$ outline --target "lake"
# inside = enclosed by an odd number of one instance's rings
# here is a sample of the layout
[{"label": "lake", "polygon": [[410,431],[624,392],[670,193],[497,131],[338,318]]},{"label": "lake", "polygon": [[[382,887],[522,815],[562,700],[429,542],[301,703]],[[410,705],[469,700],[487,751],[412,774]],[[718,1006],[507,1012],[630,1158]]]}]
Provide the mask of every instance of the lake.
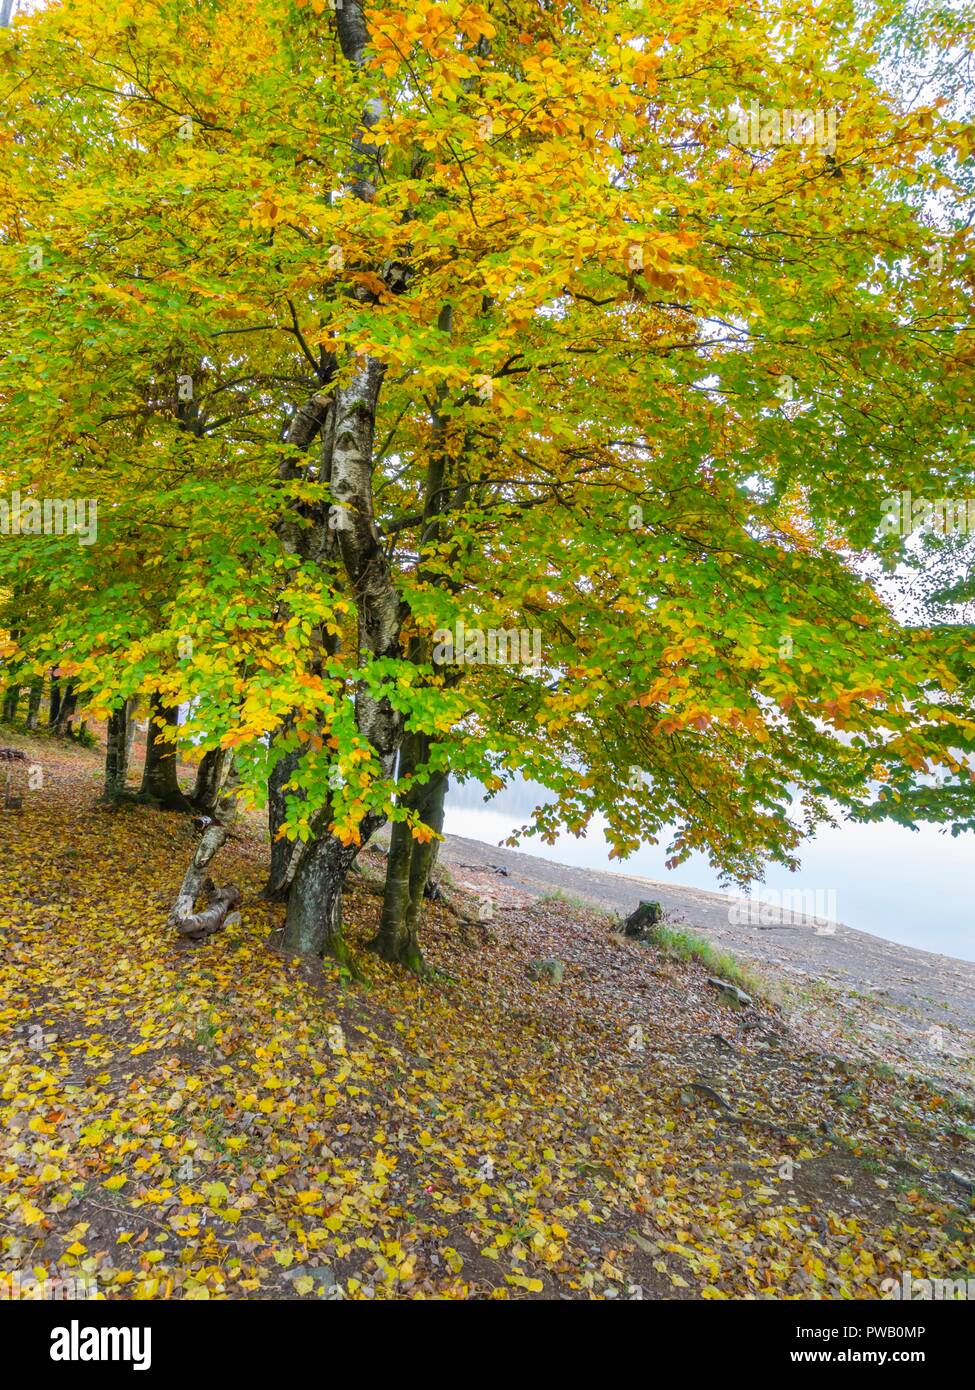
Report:
[{"label": "lake", "polygon": [[[778,865],[769,868],[765,884],[754,889],[755,898],[766,899],[784,891],[812,894],[836,909],[820,914],[892,941],[975,961],[975,904],[971,887],[973,846],[968,836],[953,837],[928,824],[914,831],[892,824],[846,825],[824,830],[803,847],[801,871],[792,875]],[[524,852],[573,866],[650,878],[671,884],[725,892],[703,855],[695,855],[674,872],[665,869],[665,844],[645,845],[623,862],[610,859],[600,820],[595,820],[584,839],[566,833],[552,846],[527,836],[518,847]],[[445,831],[496,845],[525,823],[543,790],[524,782],[505,790],[486,805],[479,785],[451,786],[446,805]]]}]

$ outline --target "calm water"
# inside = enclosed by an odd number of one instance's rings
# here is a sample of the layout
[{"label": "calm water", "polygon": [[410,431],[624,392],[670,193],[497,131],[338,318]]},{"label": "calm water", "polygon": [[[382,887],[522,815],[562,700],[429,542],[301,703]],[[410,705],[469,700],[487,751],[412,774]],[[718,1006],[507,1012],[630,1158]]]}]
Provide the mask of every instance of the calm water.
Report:
[{"label": "calm water", "polygon": [[[913,832],[898,826],[881,824],[825,830],[803,848],[801,871],[793,875],[774,865],[754,895],[760,899],[766,889],[835,895],[835,919],[845,924],[906,945],[975,961],[975,893],[973,889],[975,844],[967,835],[954,839],[930,825]],[[567,834],[551,847],[536,839],[525,839],[518,848],[527,853],[575,866],[648,877],[665,883],[722,891],[718,879],[703,857],[697,854],[672,873],[665,868],[665,847],[645,845],[624,862],[610,860],[601,822],[595,822],[583,840]],[[480,787],[451,787],[447,803],[445,831],[496,845],[526,822],[541,790],[526,784],[509,789],[485,805]]]}]

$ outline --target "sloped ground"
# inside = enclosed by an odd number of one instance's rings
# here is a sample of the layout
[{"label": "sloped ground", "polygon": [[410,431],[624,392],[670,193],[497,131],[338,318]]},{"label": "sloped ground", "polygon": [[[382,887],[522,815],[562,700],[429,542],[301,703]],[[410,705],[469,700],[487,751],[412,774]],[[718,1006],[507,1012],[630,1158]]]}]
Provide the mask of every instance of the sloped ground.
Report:
[{"label": "sloped ground", "polygon": [[737,922],[729,919],[733,899],[705,890],[561,864],[502,847],[494,847],[459,837],[449,837],[442,856],[460,878],[471,881],[480,891],[528,900],[556,892],[626,916],[643,899],[660,900],[671,922],[682,925],[744,961],[768,969],[798,1012],[814,1020],[836,1051],[846,1051],[847,1041],[858,1055],[909,1070],[919,1069],[963,1090],[975,1100],[975,963],[904,946],[841,924],[823,923],[797,913],[774,914],[769,922],[750,921],[747,900]]},{"label": "sloped ground", "polygon": [[[725,1005],[701,965],[613,937],[603,916],[556,901],[501,901],[487,929],[461,929],[445,909],[431,907],[424,947],[437,976],[425,984],[366,958],[369,987],[342,979],[334,966],[286,959],[276,948],[282,913],[259,900],[266,852],[259,837],[234,840],[216,864],[216,877],[243,887],[243,922],[198,948],[179,942],[164,920],[195,838],[189,821],[132,806],[113,812],[95,805],[102,770],[95,754],[45,743],[32,751],[45,768],[45,786],[18,812],[0,812],[0,1249],[5,1273],[90,1277],[106,1297],[879,1297],[884,1278],[975,1276],[970,1201],[972,1110],[930,1080],[823,1053],[812,1021],[796,1029],[775,1007]],[[379,900],[361,882],[346,902],[349,938],[361,947],[374,928]],[[564,963],[562,984],[532,979],[527,966],[541,956]]]}]

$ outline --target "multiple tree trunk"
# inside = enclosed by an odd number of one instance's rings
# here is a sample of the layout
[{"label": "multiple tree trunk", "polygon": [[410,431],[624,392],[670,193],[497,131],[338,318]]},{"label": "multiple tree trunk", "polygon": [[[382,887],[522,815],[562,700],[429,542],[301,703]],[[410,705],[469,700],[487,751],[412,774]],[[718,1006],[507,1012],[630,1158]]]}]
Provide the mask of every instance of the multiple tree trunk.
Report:
[{"label": "multiple tree trunk", "polygon": [[[283,546],[341,576],[357,607],[358,646],[362,661],[402,657],[401,635],[408,610],[396,587],[374,517],[372,486],[375,421],[386,365],[367,354],[356,358],[350,375],[339,378],[339,362],[322,351],[316,391],[291,417],[283,441],[304,451],[317,436],[322,450],[318,476],[332,504],[293,503],[276,528]],[[300,749],[277,760],[269,781],[270,874],[265,895],[288,903],[283,943],[291,950],[347,956],[342,933],[342,892],[360,847],[331,832],[331,807],[321,809],[307,845],[277,837],[286,814],[286,787],[299,761]],[[184,935],[200,939],[219,927],[235,904],[235,890],[216,890],[205,876],[206,868],[227,837],[228,798],[233,798],[232,753],[210,750],[201,761],[192,798],[185,796],[178,783],[176,747],[163,728],[176,723],[177,714],[157,692],[150,697],[148,736],[140,794],[162,807],[186,811],[194,807],[216,819],[205,828],[170,916]],[[430,740],[414,733],[404,738],[404,716],[362,682],[354,693],[357,732],[370,743],[384,778],[392,780],[398,757],[405,786],[403,805],[413,819],[440,831],[447,772],[426,773]],[[382,919],[374,947],[386,959],[422,969],[417,925],[426,883],[436,851],[436,840],[414,840],[409,824],[394,823]],[[345,177],[349,196],[368,201],[375,197],[381,153],[371,142],[370,131],[383,115],[382,103],[372,98],[364,106]],[[125,793],[135,714],[130,701],[109,716],[104,796],[115,801]],[[358,5],[338,6],[335,17],[342,54],[356,68],[365,63],[369,36],[365,14]],[[435,536],[444,497],[445,452],[434,448],[430,464],[422,541]],[[51,674],[50,724],[57,733],[69,732],[77,703],[73,683]],[[287,450],[278,472],[283,482],[299,474],[294,449]],[[371,813],[358,829],[363,845],[382,824],[384,816]],[[31,715],[36,726],[41,696],[40,684],[30,686]],[[8,691],[3,713],[15,712],[19,690]],[[210,894],[207,906],[195,913],[196,900],[205,889]],[[342,525],[329,526],[329,511],[338,509]],[[450,332],[450,310],[444,309],[440,326]],[[395,287],[401,285],[405,270],[397,265]],[[442,434],[442,420],[434,418],[434,432]]]},{"label": "multiple tree trunk", "polygon": [[5,692],[0,713],[0,717],[7,723],[15,723],[20,695],[20,687],[12,684]]}]

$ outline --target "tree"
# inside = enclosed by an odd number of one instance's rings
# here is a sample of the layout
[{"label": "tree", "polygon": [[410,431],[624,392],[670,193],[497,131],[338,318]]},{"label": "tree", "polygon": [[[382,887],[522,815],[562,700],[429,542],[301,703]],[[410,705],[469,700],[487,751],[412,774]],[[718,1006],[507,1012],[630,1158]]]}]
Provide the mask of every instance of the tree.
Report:
[{"label": "tree", "polygon": [[[674,823],[673,860],[701,848],[731,877],[753,878],[769,858],[792,863],[803,834],[863,794],[877,750],[902,746],[919,768],[967,730],[955,671],[959,635],[907,632],[877,598],[856,557],[884,550],[881,501],[890,491],[970,476],[965,317],[972,237],[963,208],[972,127],[953,109],[950,69],[913,105],[873,60],[900,22],[897,5],[704,13],[679,0],[646,23],[633,5],[438,4],[288,8],[252,0],[235,7],[158,5],[97,15],[74,3],[29,18],[3,53],[11,89],[2,253],[7,276],[0,389],[10,424],[0,469],[25,494],[100,496],[98,546],[24,534],[0,561],[28,558],[44,604],[19,618],[8,660],[59,663],[94,712],[136,693],[191,710],[176,738],[203,753],[234,749],[244,794],[270,797],[273,833],[304,848],[276,851],[269,892],[287,896],[287,945],[342,954],[341,889],[361,844],[388,818],[397,837],[382,952],[415,964],[419,881],[444,771],[495,786],[524,770],[557,794],[533,819],[546,836],[606,813],[618,852]],[[919,41],[946,52],[965,26],[919,15]],[[539,659],[511,659],[509,634],[524,631]]]}]

